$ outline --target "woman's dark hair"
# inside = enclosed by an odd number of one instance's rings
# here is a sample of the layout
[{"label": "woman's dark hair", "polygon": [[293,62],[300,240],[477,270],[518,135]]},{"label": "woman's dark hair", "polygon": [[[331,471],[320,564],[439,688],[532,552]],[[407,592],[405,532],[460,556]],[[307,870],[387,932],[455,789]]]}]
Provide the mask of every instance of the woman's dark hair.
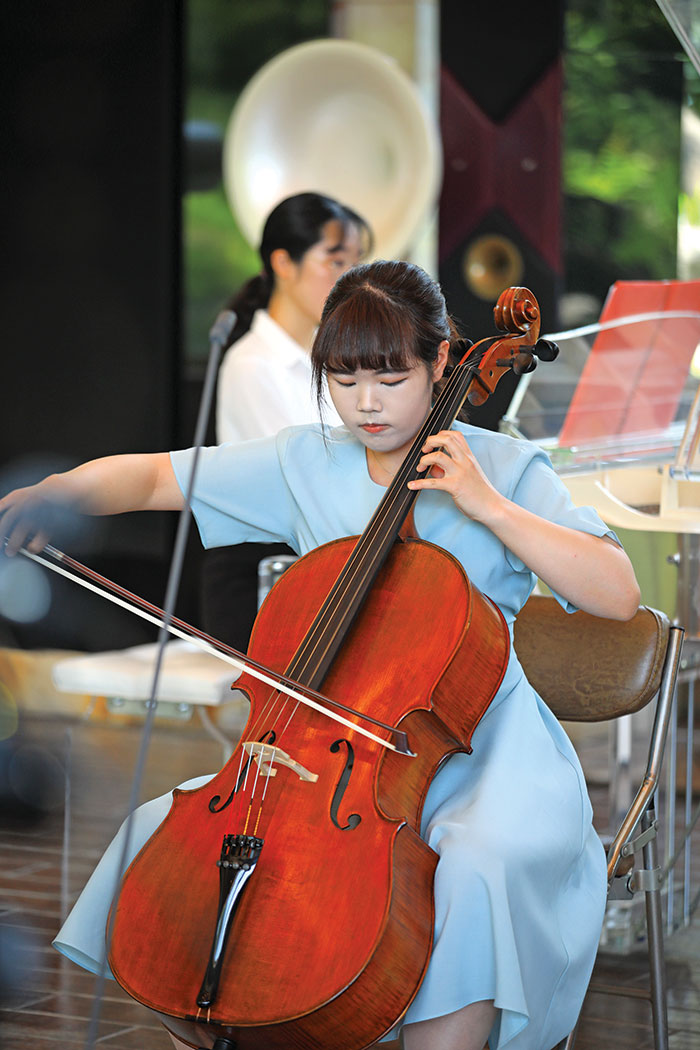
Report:
[{"label": "woman's dark hair", "polygon": [[353,267],[337,281],[326,301],[311,353],[315,387],[318,404],[322,408],[326,372],[353,372],[358,369],[376,370],[380,369],[403,370],[419,359],[430,369],[437,358],[439,344],[446,339],[451,346],[461,338],[455,324],[448,312],[444,297],[437,283],[421,267],[402,261],[377,261]]},{"label": "woman's dark hair", "polygon": [[294,262],[299,262],[307,251],[321,240],[323,227],[330,221],[339,221],[345,234],[352,225],[365,234],[369,247],[371,243],[371,232],[366,221],[350,208],[327,196],[314,192],[304,192],[284,199],[270,213],[264,225],[259,252],[263,267],[262,272],[249,280],[228,302],[225,308],[236,312],[237,322],[226,345],[230,345],[248,331],[255,311],[267,307],[274,285],[274,275],[271,263],[271,254],[278,249],[285,249]]}]

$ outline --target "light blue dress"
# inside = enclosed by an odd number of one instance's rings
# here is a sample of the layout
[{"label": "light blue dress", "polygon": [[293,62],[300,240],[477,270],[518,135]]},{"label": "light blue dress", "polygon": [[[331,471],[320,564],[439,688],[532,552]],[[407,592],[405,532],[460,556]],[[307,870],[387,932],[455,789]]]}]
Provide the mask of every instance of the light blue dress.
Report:
[{"label": "light blue dress", "polygon": [[[605,853],[591,823],[592,812],[579,762],[565,732],[525,678],[514,650],[502,684],[473,737],[473,754],[456,754],[440,770],[428,791],[421,834],[440,857],[435,879],[435,942],[427,974],[403,1022],[413,1022],[449,1013],[475,1001],[493,999],[500,1013],[489,1040],[490,1050],[549,1050],[574,1027],[595,958],[606,895]],[[202,450],[200,457],[193,509],[205,547],[249,541],[284,541],[301,554],[335,538],[361,533],[386,490],[369,479],[364,448],[342,427],[327,431],[315,425],[285,429],[274,438]],[[534,574],[485,527],[462,516],[445,492],[424,491],[414,505],[417,535],[448,550],[459,559],[472,582],[499,605],[510,627],[535,585]],[[554,522],[594,535],[613,535],[592,508],[576,508],[545,454],[532,444],[458,423],[490,482],[509,499]],[[121,853],[121,832],[110,846],[54,943],[83,966],[96,970],[103,954],[106,915]],[[134,856],[170,808],[170,794],[139,808],[134,822],[129,857]],[[185,492],[193,453],[189,450],[170,455],[179,485]]]}]

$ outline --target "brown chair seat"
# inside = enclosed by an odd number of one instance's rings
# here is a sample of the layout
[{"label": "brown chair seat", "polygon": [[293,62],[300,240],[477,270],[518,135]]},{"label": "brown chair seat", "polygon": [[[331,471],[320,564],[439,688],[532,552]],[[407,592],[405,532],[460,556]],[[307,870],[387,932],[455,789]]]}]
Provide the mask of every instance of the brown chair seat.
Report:
[{"label": "brown chair seat", "polygon": [[640,607],[632,620],[624,622],[600,618],[580,611],[568,615],[554,598],[532,595],[515,621],[514,646],[528,679],[559,719],[571,721],[596,722],[616,718],[639,710],[648,704],[658,690],[667,647],[669,623],[665,614],[645,606]]}]

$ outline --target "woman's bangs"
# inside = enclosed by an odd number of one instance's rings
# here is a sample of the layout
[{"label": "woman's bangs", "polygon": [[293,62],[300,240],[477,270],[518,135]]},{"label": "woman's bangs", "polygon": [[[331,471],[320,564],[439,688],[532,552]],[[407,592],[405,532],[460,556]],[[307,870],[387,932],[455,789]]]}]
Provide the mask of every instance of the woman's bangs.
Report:
[{"label": "woman's bangs", "polygon": [[323,341],[326,345],[325,368],[329,372],[350,373],[358,369],[377,371],[381,370],[402,371],[409,367],[415,356],[415,335],[410,324],[395,305],[372,293],[356,296],[338,305],[324,325]]}]

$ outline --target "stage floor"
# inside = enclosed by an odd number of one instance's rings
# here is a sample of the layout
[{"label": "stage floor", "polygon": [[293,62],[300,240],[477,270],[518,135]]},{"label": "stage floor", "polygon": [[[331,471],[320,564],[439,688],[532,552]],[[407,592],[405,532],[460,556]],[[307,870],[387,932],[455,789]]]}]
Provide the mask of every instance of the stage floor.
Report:
[{"label": "stage floor", "polygon": [[[47,782],[50,790],[59,796],[68,740],[71,744],[70,846],[67,867],[63,861],[64,818],[62,804],[41,819],[0,822],[0,948],[10,960],[6,978],[17,986],[5,991],[4,1009],[0,1015],[0,1047],[4,1050],[77,1050],[95,1042],[115,1050],[167,1050],[173,1044],[145,1008],[129,999],[113,981],[107,981],[99,1015],[94,1016],[96,979],[57,954],[49,945],[60,924],[62,911],[73,901],[125,814],[139,742],[139,727],[73,719],[26,717],[22,725],[22,738],[35,750],[27,753],[56,778]],[[158,725],[151,742],[141,795],[143,799],[162,793],[192,775],[220,768],[222,748],[196,725],[175,727]],[[671,936],[667,945],[671,1050],[693,1050],[700,1045],[700,915],[690,927]],[[652,1047],[649,1004],[642,1000],[590,994],[585,1005],[576,1050],[645,1050]],[[645,986],[644,951],[622,956],[600,954],[595,976],[635,989]],[[592,787],[595,808],[604,818],[605,792]],[[694,864],[700,863],[698,843],[694,844]],[[593,765],[597,756],[588,754]]]}]

